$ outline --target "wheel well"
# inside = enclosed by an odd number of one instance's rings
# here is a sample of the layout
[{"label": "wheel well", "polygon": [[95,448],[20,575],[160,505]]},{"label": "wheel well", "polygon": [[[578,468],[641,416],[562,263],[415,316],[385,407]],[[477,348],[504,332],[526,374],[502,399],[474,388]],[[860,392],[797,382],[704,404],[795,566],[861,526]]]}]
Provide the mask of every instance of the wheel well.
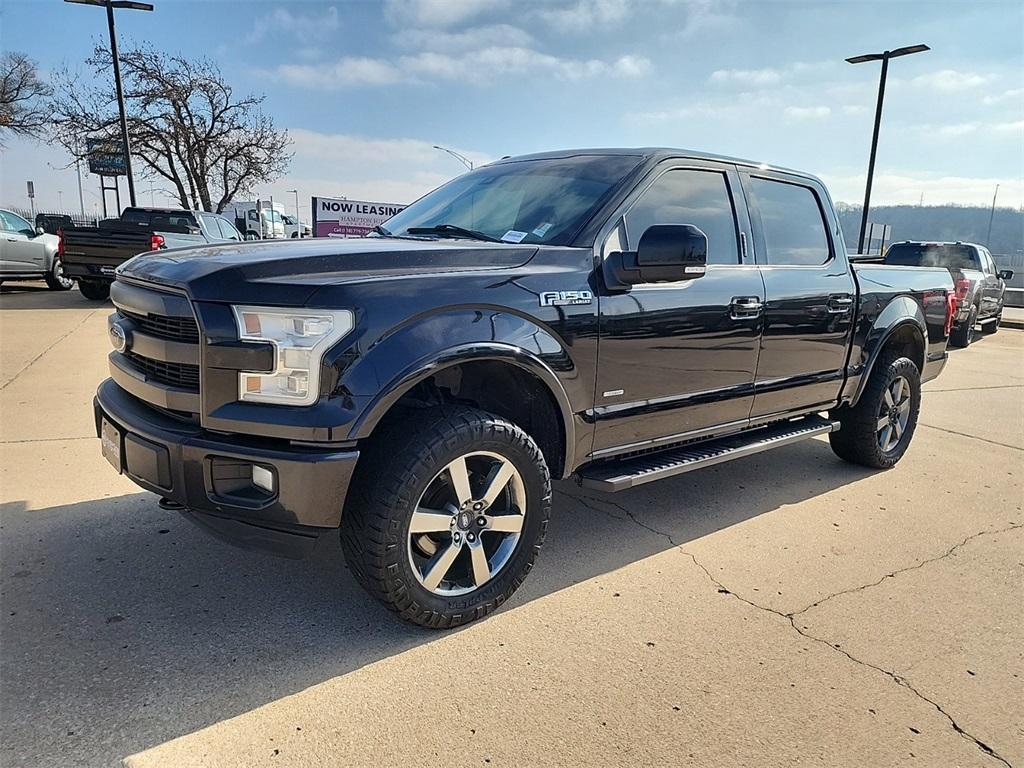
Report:
[{"label": "wheel well", "polygon": [[879,357],[887,352],[892,352],[910,359],[917,365],[919,371],[923,372],[925,359],[925,346],[920,330],[911,324],[904,324],[898,328],[887,338],[883,347],[879,353]]},{"label": "wheel well", "polygon": [[473,361],[447,367],[418,383],[395,402],[374,429],[375,433],[386,427],[388,422],[408,416],[408,410],[440,406],[446,403],[459,403],[473,406],[502,417],[520,427],[532,437],[543,454],[553,477],[562,477],[565,460],[565,429],[556,400],[545,384],[537,377],[517,366],[499,361]]}]

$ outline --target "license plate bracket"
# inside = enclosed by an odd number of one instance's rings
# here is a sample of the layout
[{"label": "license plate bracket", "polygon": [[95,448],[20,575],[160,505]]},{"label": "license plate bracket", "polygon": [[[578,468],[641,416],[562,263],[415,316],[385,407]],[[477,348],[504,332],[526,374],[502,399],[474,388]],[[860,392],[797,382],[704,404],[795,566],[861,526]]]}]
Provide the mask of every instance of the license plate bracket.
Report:
[{"label": "license plate bracket", "polygon": [[122,466],[122,436],[120,430],[105,418],[103,418],[101,428],[101,448],[104,458],[120,473],[123,471]]}]

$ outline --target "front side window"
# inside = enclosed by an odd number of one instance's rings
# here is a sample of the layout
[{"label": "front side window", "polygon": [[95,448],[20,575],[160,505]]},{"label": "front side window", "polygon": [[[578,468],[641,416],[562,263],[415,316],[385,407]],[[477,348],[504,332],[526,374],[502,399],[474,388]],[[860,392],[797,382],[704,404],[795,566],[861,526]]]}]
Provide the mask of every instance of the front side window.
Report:
[{"label": "front side window", "polygon": [[10,212],[4,211],[0,213],[0,219],[3,219],[4,227],[7,231],[23,233],[34,232],[28,221]]},{"label": "front side window", "polygon": [[737,264],[739,260],[736,221],[725,174],[715,171],[676,169],[662,174],[645,191],[625,216],[626,235],[630,249],[636,249],[643,234],[650,226],[661,224],[688,224],[700,228],[708,238],[708,264]]},{"label": "front side window", "polygon": [[205,227],[211,236],[219,236],[219,228],[217,222],[217,217],[215,216],[204,214],[199,214]]},{"label": "front side window", "polygon": [[809,187],[751,176],[749,190],[755,210],[759,211],[765,246],[765,259],[767,264],[808,266],[824,264],[831,257],[826,227],[816,195]]},{"label": "front side window", "polygon": [[642,159],[633,155],[582,155],[572,157],[537,159],[494,164],[463,175],[428,194],[384,223],[383,228],[392,235],[419,237],[468,237],[516,243],[568,245],[600,206]]},{"label": "front side window", "polygon": [[240,241],[242,239],[240,234],[234,226],[227,220],[221,217],[215,217],[221,236],[225,239],[232,240],[236,240]]}]

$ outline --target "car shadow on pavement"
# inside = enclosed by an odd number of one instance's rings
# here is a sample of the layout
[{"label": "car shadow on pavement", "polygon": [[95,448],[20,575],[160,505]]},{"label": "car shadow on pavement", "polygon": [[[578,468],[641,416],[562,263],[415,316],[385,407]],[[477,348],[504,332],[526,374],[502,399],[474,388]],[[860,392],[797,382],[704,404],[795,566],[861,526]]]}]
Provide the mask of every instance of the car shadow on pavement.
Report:
[{"label": "car shadow on pavement", "polygon": [[110,306],[109,302],[93,301],[87,299],[75,288],[65,291],[54,291],[47,288],[44,283],[20,282],[8,282],[0,286],[0,308],[6,310],[92,309],[106,305]]},{"label": "car shadow on pavement", "polygon": [[[0,513],[0,667],[2,720],[0,762],[4,765],[104,765],[252,709],[444,635],[407,626],[363,593],[346,571],[339,548],[327,541],[306,561],[292,561],[237,549],[213,540],[176,513],[159,509],[155,495],[143,493],[28,511],[22,502],[7,503]],[[561,482],[556,485],[553,522],[537,567],[506,610],[660,552],[694,539],[861,479],[869,472],[835,460],[825,442],[815,440],[608,497]]]}]

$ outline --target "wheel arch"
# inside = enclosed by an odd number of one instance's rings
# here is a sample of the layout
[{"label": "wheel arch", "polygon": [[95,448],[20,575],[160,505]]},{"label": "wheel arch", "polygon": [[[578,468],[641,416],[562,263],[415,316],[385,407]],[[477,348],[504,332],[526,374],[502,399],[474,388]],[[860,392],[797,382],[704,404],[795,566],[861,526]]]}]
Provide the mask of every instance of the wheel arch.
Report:
[{"label": "wheel arch", "polygon": [[[378,393],[356,420],[350,432],[350,438],[369,439],[378,425],[406,403],[430,394],[422,390],[432,387],[457,396],[464,395],[470,401],[519,425],[538,442],[553,476],[566,477],[574,467],[575,439],[573,413],[568,396],[557,375],[544,361],[520,347],[507,343],[476,341],[453,346],[409,366]],[[500,377],[501,387],[483,386],[484,378],[490,376],[493,384],[495,372],[506,374]],[[508,397],[509,390],[521,393],[526,397]],[[556,430],[546,429],[553,418]]]},{"label": "wheel arch", "polygon": [[903,296],[895,299],[886,306],[876,319],[872,327],[862,353],[863,367],[855,393],[850,402],[851,406],[856,405],[865,389],[877,362],[886,351],[897,349],[912,360],[923,374],[926,356],[928,333],[923,311],[918,303],[909,297]]}]

